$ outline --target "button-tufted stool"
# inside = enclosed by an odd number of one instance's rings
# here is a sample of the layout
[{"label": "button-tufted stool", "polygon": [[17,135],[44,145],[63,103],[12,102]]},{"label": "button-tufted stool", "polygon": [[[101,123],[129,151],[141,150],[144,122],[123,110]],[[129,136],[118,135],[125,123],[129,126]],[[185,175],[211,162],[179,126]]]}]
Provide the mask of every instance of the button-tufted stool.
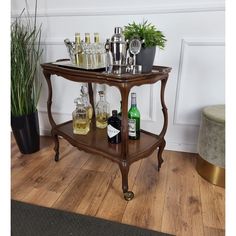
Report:
[{"label": "button-tufted stool", "polygon": [[223,187],[225,186],[225,105],[216,105],[212,106],[205,107],[202,111],[200,128],[198,142],[198,153],[199,155],[197,160],[196,169],[199,174],[208,181],[213,184]]}]

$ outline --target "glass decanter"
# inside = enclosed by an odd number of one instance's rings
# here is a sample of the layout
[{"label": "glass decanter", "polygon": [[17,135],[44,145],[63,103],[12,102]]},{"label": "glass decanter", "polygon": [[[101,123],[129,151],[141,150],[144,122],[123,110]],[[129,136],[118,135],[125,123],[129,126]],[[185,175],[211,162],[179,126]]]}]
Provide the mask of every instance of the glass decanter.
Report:
[{"label": "glass decanter", "polygon": [[93,109],[91,104],[89,100],[88,89],[87,87],[82,85],[81,88],[81,98],[82,102],[85,107],[88,114],[88,116],[90,121],[90,123],[93,115]]},{"label": "glass decanter", "polygon": [[107,121],[109,116],[110,110],[110,106],[108,102],[106,101],[104,91],[99,91],[99,95],[100,99],[96,105],[95,112],[96,110],[96,127],[99,128],[106,128],[107,126]]},{"label": "glass decanter", "polygon": [[73,122],[73,133],[75,134],[86,135],[90,130],[90,123],[87,110],[86,109],[84,105],[81,100],[81,99],[78,98],[74,100],[74,101],[76,105],[76,109],[74,110],[72,114]]}]

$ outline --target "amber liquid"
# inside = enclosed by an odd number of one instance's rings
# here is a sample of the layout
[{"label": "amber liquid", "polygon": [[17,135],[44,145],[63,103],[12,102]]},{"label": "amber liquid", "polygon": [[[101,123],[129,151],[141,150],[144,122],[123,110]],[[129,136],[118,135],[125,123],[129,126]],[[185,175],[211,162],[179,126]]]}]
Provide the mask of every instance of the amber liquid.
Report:
[{"label": "amber liquid", "polygon": [[91,121],[93,114],[93,108],[92,107],[88,107],[87,110],[89,120]]},{"label": "amber liquid", "polygon": [[101,128],[106,128],[107,126],[107,122],[109,115],[108,113],[100,113],[102,114],[98,114],[96,117],[96,127]]},{"label": "amber liquid", "polygon": [[73,122],[73,133],[75,134],[86,135],[90,130],[90,124],[89,120],[81,119],[74,119]]}]

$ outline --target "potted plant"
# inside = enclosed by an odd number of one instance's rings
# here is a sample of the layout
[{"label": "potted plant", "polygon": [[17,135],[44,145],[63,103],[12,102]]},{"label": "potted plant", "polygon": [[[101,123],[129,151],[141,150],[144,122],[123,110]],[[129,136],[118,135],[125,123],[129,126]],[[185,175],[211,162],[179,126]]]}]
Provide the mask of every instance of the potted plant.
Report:
[{"label": "potted plant", "polygon": [[160,49],[164,49],[165,45],[166,39],[162,32],[156,29],[156,27],[150,23],[149,24],[147,20],[142,23],[137,24],[136,22],[130,23],[126,26],[125,25],[123,33],[124,35],[126,40],[130,41],[134,38],[139,38],[142,42],[142,47],[140,52],[137,56],[137,64],[142,65],[142,72],[145,73],[151,72],[155,56],[156,51],[156,47],[157,45]]},{"label": "potted plant", "polygon": [[41,33],[41,26],[37,29],[36,21],[37,0],[36,1],[35,14],[34,21],[32,22],[29,15],[24,16],[24,21],[22,18],[23,11],[20,16],[15,19],[11,25],[11,124],[12,130],[21,153],[27,154],[38,151],[40,147],[39,134],[39,127],[37,105],[39,98],[41,87],[38,82],[37,73],[37,69],[42,52],[40,45]]}]

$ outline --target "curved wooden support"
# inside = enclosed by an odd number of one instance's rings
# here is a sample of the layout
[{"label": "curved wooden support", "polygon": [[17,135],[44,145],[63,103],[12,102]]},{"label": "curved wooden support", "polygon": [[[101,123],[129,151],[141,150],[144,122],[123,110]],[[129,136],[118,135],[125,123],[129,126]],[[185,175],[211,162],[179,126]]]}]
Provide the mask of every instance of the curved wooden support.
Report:
[{"label": "curved wooden support", "polygon": [[127,159],[128,147],[128,98],[130,90],[130,89],[131,88],[126,85],[123,86],[125,87],[119,87],[122,101],[122,113],[121,130],[121,155],[123,160],[125,160]]},{"label": "curved wooden support", "polygon": [[163,162],[162,154],[164,149],[166,145],[166,142],[163,138],[163,141],[159,147],[157,156],[158,160],[158,171],[160,171],[161,166],[164,161]]},{"label": "curved wooden support", "polygon": [[163,128],[162,129],[159,135],[162,139],[163,138],[166,132],[168,124],[168,114],[167,109],[164,98],[166,84],[167,82],[168,77],[167,75],[166,79],[161,80],[161,100],[162,110],[164,118]]},{"label": "curved wooden support", "polygon": [[119,165],[122,177],[122,187],[123,193],[127,192],[128,190],[128,179],[129,165],[126,161],[122,161]]},{"label": "curved wooden support", "polygon": [[53,118],[51,110],[52,100],[52,88],[51,79],[51,75],[45,71],[43,71],[45,77],[47,82],[48,88],[48,93],[47,108],[49,121],[51,125],[52,129],[51,134],[54,140],[55,146],[54,145],[55,157],[55,161],[59,161],[59,142],[58,135],[53,132],[53,130],[56,125],[56,124]]},{"label": "curved wooden support", "polygon": [[95,119],[95,110],[94,97],[93,92],[92,83],[88,83],[88,90],[90,102],[92,106],[93,110],[93,119]]},{"label": "curved wooden support", "polygon": [[46,72],[45,69],[43,72],[47,82],[48,88],[48,93],[47,108],[49,121],[52,127],[52,128],[56,126],[56,124],[54,120],[51,112],[52,98],[52,89],[51,78],[51,74]]},{"label": "curved wooden support", "polygon": [[54,140],[55,146],[54,145],[55,157],[55,161],[58,162],[59,160],[59,139],[57,134],[54,134],[53,130],[52,132],[52,136]]},{"label": "curved wooden support", "polygon": [[122,161],[119,165],[122,177],[122,188],[124,196],[124,199],[127,201],[129,201],[133,199],[134,195],[134,193],[133,192],[128,190],[128,177],[129,169],[129,165],[126,161]]}]

